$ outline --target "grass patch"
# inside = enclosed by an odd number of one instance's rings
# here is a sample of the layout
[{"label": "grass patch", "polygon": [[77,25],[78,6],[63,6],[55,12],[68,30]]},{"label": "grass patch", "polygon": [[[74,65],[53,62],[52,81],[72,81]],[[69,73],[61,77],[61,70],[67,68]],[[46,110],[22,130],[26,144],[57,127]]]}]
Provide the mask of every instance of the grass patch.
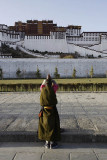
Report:
[{"label": "grass patch", "polygon": [[64,84],[66,84],[71,83],[69,84],[75,83],[73,84],[79,83],[83,83],[81,84],[85,83],[84,84],[88,83],[86,84],[93,83],[107,83],[107,78],[79,78],[77,79],[57,79],[56,81],[59,85],[59,83]]},{"label": "grass patch", "polygon": [[[84,84],[95,83],[93,84],[98,83],[107,83],[107,78],[79,78],[77,79],[55,79],[55,81],[59,84],[75,84],[79,83],[80,84]],[[11,84],[41,84],[43,80],[44,79],[15,79],[13,80],[0,80],[0,84],[6,84],[4,85]]]},{"label": "grass patch", "polygon": [[73,55],[68,55],[61,58],[65,59],[69,59],[74,58]]},{"label": "grass patch", "polygon": [[[59,87],[59,91],[107,91],[107,78],[83,78],[79,79],[56,79],[54,80],[58,83]],[[22,80],[24,79],[21,79],[17,80],[0,80],[0,92],[21,92],[25,91],[23,92],[30,91],[40,91],[40,86],[43,80],[44,79],[30,79]]]}]

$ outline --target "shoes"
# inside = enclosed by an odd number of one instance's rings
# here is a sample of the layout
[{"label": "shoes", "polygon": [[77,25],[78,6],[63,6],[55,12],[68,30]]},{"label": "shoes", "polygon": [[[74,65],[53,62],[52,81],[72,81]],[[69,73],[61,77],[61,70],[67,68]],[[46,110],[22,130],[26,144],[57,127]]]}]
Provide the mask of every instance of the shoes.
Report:
[{"label": "shoes", "polygon": [[54,143],[50,144],[50,149],[54,149],[58,147],[58,145],[55,141]]},{"label": "shoes", "polygon": [[50,144],[48,143],[49,144],[45,143],[45,148],[48,149],[50,148]]},{"label": "shoes", "polygon": [[48,149],[53,149],[58,148],[58,144],[55,142],[51,143],[45,143],[45,148]]}]

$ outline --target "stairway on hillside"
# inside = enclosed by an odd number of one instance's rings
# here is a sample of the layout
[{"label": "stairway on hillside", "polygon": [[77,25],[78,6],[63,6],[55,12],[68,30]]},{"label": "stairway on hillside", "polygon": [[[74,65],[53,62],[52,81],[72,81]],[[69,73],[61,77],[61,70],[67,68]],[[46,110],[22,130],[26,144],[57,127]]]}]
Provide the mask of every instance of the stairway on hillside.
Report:
[{"label": "stairway on hillside", "polygon": [[102,51],[103,52],[99,51],[98,51],[94,49],[86,47],[83,47],[73,43],[69,43],[69,45],[72,45],[72,48],[70,49],[75,48],[74,51],[79,53],[81,56],[92,55],[97,58],[99,57],[97,56],[106,57],[107,57],[107,54]]},{"label": "stairway on hillside", "polygon": [[17,45],[18,49],[30,55],[32,55],[39,58],[46,58],[46,56],[44,56],[39,53],[34,53],[23,47],[19,45]]}]

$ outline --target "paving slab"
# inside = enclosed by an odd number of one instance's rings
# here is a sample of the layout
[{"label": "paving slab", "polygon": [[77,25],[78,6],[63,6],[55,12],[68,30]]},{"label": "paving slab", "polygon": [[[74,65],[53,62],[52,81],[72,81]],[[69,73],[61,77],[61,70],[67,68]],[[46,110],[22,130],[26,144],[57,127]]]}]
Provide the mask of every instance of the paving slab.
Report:
[{"label": "paving slab", "polygon": [[107,154],[98,154],[98,159],[101,160],[107,160]]},{"label": "paving slab", "polygon": [[54,160],[69,160],[70,154],[64,151],[59,153],[57,152],[49,151],[51,152],[44,153],[42,159],[45,160],[49,160],[47,159],[51,160],[49,159]]},{"label": "paving slab", "polygon": [[5,142],[1,143],[0,144],[0,160],[46,160],[50,159],[55,160],[106,160],[107,158],[107,144],[100,144],[86,143],[88,144],[80,143],[82,144],[59,143],[59,147],[56,149],[45,149],[44,147],[44,143],[40,142],[36,143],[35,142],[31,143],[27,142],[9,142],[3,143]]},{"label": "paving slab", "polygon": [[36,153],[17,153],[14,159],[15,160],[41,160],[42,154],[44,153],[38,152]]},{"label": "paving slab", "polygon": [[95,154],[93,153],[87,153],[83,152],[85,153],[71,153],[70,156],[70,160],[98,160]]},{"label": "paving slab", "polygon": [[[107,142],[107,93],[105,92],[100,93],[90,92],[86,93],[82,92],[58,92],[57,95],[58,102],[57,107],[59,113],[60,119],[60,123],[61,127],[65,131],[61,133],[62,135],[62,142]],[[38,141],[37,137],[38,123],[38,114],[40,110],[41,106],[40,105],[40,92],[27,92],[21,93],[23,92],[14,93],[10,92],[6,93],[7,92],[3,93],[0,93],[0,141]]]},{"label": "paving slab", "polygon": [[7,153],[3,152],[1,153],[0,151],[0,160],[13,160],[16,154],[14,153]]}]

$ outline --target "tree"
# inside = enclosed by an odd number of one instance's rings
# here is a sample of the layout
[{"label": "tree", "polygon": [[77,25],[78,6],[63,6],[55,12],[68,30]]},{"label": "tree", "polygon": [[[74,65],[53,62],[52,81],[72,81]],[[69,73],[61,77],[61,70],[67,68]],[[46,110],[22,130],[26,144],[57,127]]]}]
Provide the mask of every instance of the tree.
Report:
[{"label": "tree", "polygon": [[76,70],[74,66],[72,77],[75,78],[76,76]]},{"label": "tree", "polygon": [[3,79],[3,72],[1,68],[0,69],[0,79]]},{"label": "tree", "polygon": [[54,74],[55,79],[56,78],[60,78],[60,74],[58,72],[58,68],[56,66]]},{"label": "tree", "polygon": [[17,77],[20,78],[21,74],[20,68],[18,68],[16,72]]},{"label": "tree", "polygon": [[37,78],[41,78],[41,74],[39,68],[37,66],[36,77]]},{"label": "tree", "polygon": [[91,66],[90,75],[91,79],[92,78],[94,74],[93,67],[94,66]]}]

